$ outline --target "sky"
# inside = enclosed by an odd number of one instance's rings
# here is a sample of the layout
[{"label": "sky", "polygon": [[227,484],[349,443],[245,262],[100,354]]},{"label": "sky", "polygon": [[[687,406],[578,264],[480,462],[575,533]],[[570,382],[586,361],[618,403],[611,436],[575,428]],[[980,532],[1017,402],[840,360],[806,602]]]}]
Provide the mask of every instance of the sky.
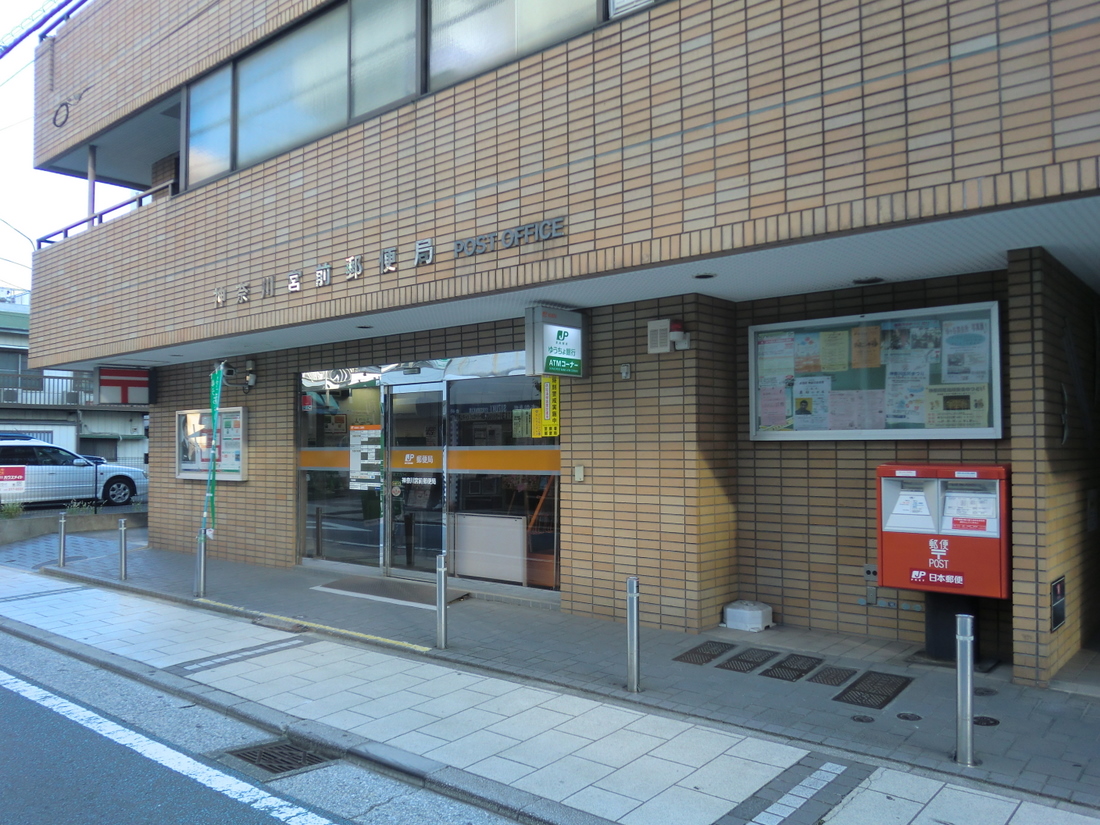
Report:
[{"label": "sky", "polygon": [[[87,183],[83,180],[33,169],[33,57],[39,36],[37,32],[0,59],[0,288],[31,289],[32,240],[45,235],[87,216]],[[1,0],[0,5],[0,43],[10,42],[9,34],[22,30],[59,5],[62,0]],[[102,185],[96,188],[97,209],[127,200],[128,190]]]}]

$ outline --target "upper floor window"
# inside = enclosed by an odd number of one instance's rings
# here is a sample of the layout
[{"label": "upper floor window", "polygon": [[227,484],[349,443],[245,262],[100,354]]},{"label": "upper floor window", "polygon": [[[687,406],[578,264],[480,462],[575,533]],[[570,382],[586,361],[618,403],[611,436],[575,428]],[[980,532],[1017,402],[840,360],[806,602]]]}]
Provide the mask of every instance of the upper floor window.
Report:
[{"label": "upper floor window", "polygon": [[323,15],[239,61],[237,65],[237,164],[247,166],[340,128],[348,120],[347,11],[344,7]]},{"label": "upper floor window", "polygon": [[420,93],[437,90],[596,27],[601,19],[602,0],[348,0],[191,84],[188,90],[186,169],[188,186],[245,167],[340,129],[356,119],[412,99]]},{"label": "upper floor window", "polygon": [[589,0],[431,0],[431,27],[429,60],[432,90],[438,89],[595,27],[599,21],[597,5]]}]

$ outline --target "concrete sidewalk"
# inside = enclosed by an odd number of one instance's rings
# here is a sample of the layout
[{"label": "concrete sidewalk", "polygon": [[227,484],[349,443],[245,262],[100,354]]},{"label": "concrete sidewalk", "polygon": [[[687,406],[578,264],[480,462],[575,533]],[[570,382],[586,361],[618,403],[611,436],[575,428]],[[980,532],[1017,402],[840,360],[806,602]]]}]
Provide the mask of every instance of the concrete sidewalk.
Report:
[{"label": "concrete sidewalk", "polygon": [[[619,624],[564,615],[532,598],[528,607],[494,600],[493,592],[451,606],[449,649],[435,650],[435,611],[318,590],[344,574],[308,567],[277,570],[210,560],[206,600],[193,599],[194,557],[147,549],[130,551],[128,582],[118,583],[117,536],[70,536],[66,570],[56,570],[55,536],[0,548],[0,613],[8,629],[120,667],[278,729],[292,730],[536,821],[651,823],[860,823],[899,822],[1079,823],[1097,821],[1087,810],[1100,807],[1100,710],[1095,699],[1012,686],[1005,668],[979,677],[975,712],[999,723],[976,729],[977,769],[954,765],[954,682],[952,670],[913,661],[911,646],[778,629],[752,634],[721,630],[695,637],[643,628],[642,693],[625,692],[625,628]],[[878,681],[913,679],[882,710],[834,700],[867,672]],[[761,676],[772,664],[818,660],[796,682]],[[777,654],[742,672],[720,666],[756,649]],[[710,641],[712,650],[695,654],[698,665],[674,659]],[[168,597],[179,604],[147,599],[126,590]],[[58,575],[97,586],[85,587],[51,578]],[[39,567],[51,577],[23,573]]]}]

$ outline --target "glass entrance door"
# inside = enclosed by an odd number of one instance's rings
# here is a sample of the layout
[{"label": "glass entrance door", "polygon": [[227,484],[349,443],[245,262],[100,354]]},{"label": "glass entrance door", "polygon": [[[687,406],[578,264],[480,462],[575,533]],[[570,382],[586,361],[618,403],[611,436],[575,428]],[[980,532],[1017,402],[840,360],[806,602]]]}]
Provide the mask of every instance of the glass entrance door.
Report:
[{"label": "glass entrance door", "polygon": [[441,383],[404,384],[387,387],[385,411],[388,455],[385,488],[387,502],[385,560],[387,572],[402,574],[435,573],[437,556],[444,551],[446,536],[446,499],[444,446],[446,442],[444,433],[445,385]]}]

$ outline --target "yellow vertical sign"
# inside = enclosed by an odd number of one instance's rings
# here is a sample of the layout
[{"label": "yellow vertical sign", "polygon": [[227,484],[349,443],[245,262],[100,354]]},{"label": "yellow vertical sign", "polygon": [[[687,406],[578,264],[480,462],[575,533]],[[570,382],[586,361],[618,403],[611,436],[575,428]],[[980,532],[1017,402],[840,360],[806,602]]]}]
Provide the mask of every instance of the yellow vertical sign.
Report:
[{"label": "yellow vertical sign", "polygon": [[545,437],[557,437],[560,433],[560,412],[559,408],[560,386],[560,379],[556,376],[542,376],[542,402],[540,407],[532,410],[532,437],[538,438]]}]

